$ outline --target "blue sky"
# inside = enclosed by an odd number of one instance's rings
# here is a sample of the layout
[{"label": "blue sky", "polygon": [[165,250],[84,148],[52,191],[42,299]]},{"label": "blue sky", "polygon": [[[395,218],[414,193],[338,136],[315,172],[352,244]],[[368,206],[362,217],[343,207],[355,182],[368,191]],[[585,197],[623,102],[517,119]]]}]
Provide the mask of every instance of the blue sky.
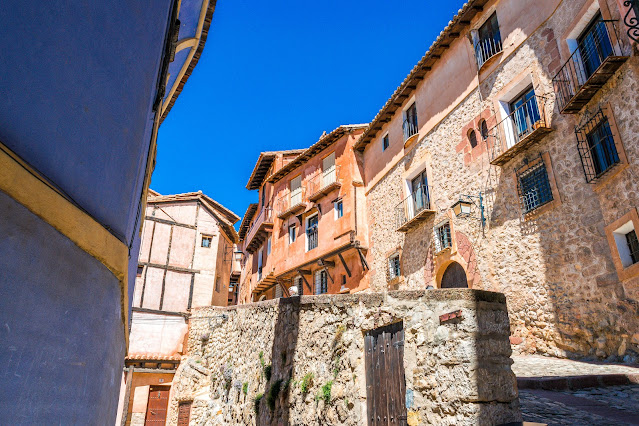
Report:
[{"label": "blue sky", "polygon": [[201,190],[242,217],[249,203],[257,201],[257,191],[247,191],[245,186],[260,151],[305,148],[317,141],[323,131],[329,131],[342,124],[365,123],[371,120],[463,4],[462,0],[431,1],[351,0],[314,2],[296,1],[219,0],[202,57],[173,108],[159,130],[157,163],[150,187],[164,194]]}]

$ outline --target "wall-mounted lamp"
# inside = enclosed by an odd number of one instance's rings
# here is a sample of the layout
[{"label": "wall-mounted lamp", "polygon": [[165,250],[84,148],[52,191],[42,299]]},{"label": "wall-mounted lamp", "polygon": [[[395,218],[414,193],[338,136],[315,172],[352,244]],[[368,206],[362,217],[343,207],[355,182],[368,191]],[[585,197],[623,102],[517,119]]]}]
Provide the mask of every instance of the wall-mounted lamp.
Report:
[{"label": "wall-mounted lamp", "polygon": [[457,202],[454,203],[451,207],[453,211],[457,217],[472,217],[472,209],[473,205],[479,208],[480,212],[480,217],[478,218],[481,222],[483,232],[486,223],[486,219],[484,214],[483,195],[480,191],[479,196],[468,195],[462,194]]}]

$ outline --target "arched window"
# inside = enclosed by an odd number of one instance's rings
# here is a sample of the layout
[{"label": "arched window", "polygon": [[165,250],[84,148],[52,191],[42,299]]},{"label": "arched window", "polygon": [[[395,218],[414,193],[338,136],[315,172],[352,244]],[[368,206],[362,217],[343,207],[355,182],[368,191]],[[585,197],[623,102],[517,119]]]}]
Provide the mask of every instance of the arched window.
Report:
[{"label": "arched window", "polygon": [[482,120],[480,124],[480,129],[481,135],[483,140],[486,140],[488,137],[488,129],[487,125],[486,120]]},{"label": "arched window", "polygon": [[471,129],[468,134],[468,138],[472,148],[476,147],[477,145],[477,139],[475,130]]}]

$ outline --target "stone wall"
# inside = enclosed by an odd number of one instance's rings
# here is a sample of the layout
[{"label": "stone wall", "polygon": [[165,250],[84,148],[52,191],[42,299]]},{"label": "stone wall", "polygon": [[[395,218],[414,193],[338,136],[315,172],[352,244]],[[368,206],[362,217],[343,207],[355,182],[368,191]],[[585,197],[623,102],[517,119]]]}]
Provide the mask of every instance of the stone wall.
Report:
[{"label": "stone wall", "polygon": [[[362,425],[367,423],[367,399],[364,344],[365,331],[403,320],[404,333],[404,362],[408,424],[468,425],[497,424],[521,420],[515,379],[511,366],[507,310],[504,295],[484,291],[457,289],[437,291],[409,291],[374,294],[309,296],[273,300],[225,308],[215,307],[194,309],[189,336],[189,355],[183,359],[174,379],[168,424],[176,424],[178,402],[193,401],[190,424],[308,424]],[[440,323],[440,315],[460,310],[463,318]],[[259,416],[255,414],[257,394],[264,395],[257,405]],[[269,366],[271,370],[269,381],[264,368]],[[322,394],[328,384],[331,391]]]},{"label": "stone wall", "polygon": [[[566,59],[558,53],[567,42],[560,37],[579,14],[584,2],[564,0],[540,27],[524,37],[519,45],[480,73],[478,86],[417,142],[407,148],[397,163],[382,170],[383,176],[367,176],[367,206],[371,236],[371,250],[369,255],[371,288],[376,291],[422,289],[429,285],[439,286],[442,272],[453,259],[464,267],[470,287],[505,293],[508,300],[514,349],[521,352],[563,356],[607,358],[611,360],[637,362],[639,350],[638,277],[621,280],[617,274],[604,228],[639,205],[639,124],[638,115],[639,59],[622,39],[624,53],[632,55],[578,115],[560,114],[554,103],[554,92],[551,79]],[[525,75],[530,77],[536,93],[549,96],[552,132],[501,167],[492,165],[484,142],[473,149],[463,141],[468,125],[487,113],[495,123],[501,119],[497,107],[507,87]],[[607,107],[613,115],[629,164],[620,166],[605,183],[595,185],[586,183],[575,136],[575,128],[588,112],[595,112],[600,107]],[[398,232],[389,201],[405,198],[404,187],[407,174],[419,167],[428,169],[435,215],[407,233]],[[555,201],[534,215],[523,216],[517,191],[515,169],[541,155],[547,156],[557,189]],[[461,194],[480,194],[484,195],[488,225],[483,233],[477,219],[453,217],[449,209]],[[445,219],[450,219],[454,243],[450,253],[433,254],[433,227]],[[394,286],[386,281],[387,253],[400,249],[403,281]],[[499,14],[511,13],[502,2],[491,2]],[[378,155],[375,151],[366,149],[364,160]],[[417,86],[416,95],[419,100],[421,86]],[[470,43],[461,36],[458,43]],[[502,31],[503,38],[513,36]],[[429,117],[420,117],[420,124]]]}]

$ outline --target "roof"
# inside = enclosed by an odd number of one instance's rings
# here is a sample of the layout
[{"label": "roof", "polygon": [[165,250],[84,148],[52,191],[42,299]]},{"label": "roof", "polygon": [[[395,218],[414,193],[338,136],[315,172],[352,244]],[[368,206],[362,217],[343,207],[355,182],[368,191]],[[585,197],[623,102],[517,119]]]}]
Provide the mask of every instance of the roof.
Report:
[{"label": "roof", "polygon": [[246,186],[247,190],[252,190],[259,189],[263,182],[273,162],[278,154],[287,155],[298,155],[304,151],[303,149],[293,149],[295,150],[272,151],[260,153],[258,159]]},{"label": "roof", "polygon": [[143,360],[164,361],[181,361],[181,355],[169,355],[157,353],[131,353],[124,358],[129,361],[136,360]]},{"label": "roof", "polygon": [[429,49],[388,100],[371,122],[368,128],[354,146],[354,150],[363,151],[367,145],[375,138],[377,134],[409,97],[426,75],[449,47],[452,42],[460,36],[461,31],[469,25],[473,17],[478,13],[483,11],[483,7],[489,0],[472,0],[465,3],[432,44]]},{"label": "roof", "polygon": [[258,203],[251,203],[248,207],[244,215],[241,223],[239,229],[239,233],[238,231],[240,241],[243,240],[249,227],[250,222],[258,208]]},{"label": "roof", "polygon": [[180,202],[185,201],[200,201],[218,221],[230,240],[234,243],[239,242],[238,235],[233,226],[240,218],[230,210],[211,198],[199,191],[193,192],[177,194],[154,196],[149,193],[148,203]]},{"label": "roof", "polygon": [[[177,43],[178,48],[181,44],[187,45],[194,40],[198,41],[196,45],[186,48],[175,54],[176,59],[169,66],[169,74],[177,76],[175,80],[169,78],[169,82],[170,86],[166,88],[166,94],[162,106],[162,114],[160,119],[160,123],[165,119],[183,88],[186,82],[192,73],[200,58],[206,42],[217,0],[209,0],[207,5],[207,0],[200,2],[181,2],[180,7],[179,18],[181,22],[180,32],[184,34],[177,33],[180,38]],[[188,65],[182,76],[179,80],[177,78],[184,67],[188,60]],[[188,54],[194,50],[194,54],[189,62],[188,58]],[[197,29],[201,24],[201,32],[199,32],[199,40]],[[197,16],[197,21],[193,23],[193,15]],[[201,9],[192,7],[200,5]],[[192,34],[190,30],[195,30],[195,34]],[[196,28],[189,28],[194,25]]]},{"label": "roof", "polygon": [[344,135],[354,130],[367,128],[369,124],[353,124],[351,125],[341,125],[328,134],[322,135],[318,141],[299,155],[291,162],[268,177],[267,181],[272,183],[277,181],[296,168],[310,160],[314,156],[335,142]]}]

